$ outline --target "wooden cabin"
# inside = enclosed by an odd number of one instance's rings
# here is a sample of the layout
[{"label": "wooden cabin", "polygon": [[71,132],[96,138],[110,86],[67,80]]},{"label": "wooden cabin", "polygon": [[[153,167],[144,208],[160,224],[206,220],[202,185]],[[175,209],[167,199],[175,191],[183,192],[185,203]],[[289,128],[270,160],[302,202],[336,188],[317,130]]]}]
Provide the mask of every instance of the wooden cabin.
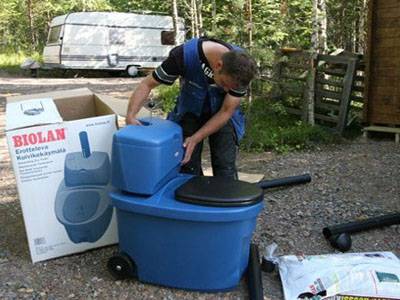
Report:
[{"label": "wooden cabin", "polygon": [[400,0],[369,0],[368,31],[368,41],[366,63],[367,61],[365,92],[366,100],[364,107],[364,120],[370,125],[383,125],[389,127],[400,127]]}]

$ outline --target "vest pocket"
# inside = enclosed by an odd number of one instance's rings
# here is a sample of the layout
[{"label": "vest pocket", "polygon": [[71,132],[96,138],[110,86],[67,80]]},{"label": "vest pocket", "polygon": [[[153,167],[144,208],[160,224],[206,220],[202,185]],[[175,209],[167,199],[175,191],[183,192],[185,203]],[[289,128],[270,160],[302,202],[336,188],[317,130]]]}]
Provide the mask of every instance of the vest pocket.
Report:
[{"label": "vest pocket", "polygon": [[187,80],[186,82],[190,85],[197,88],[202,89],[203,89],[203,87],[195,82],[193,81]]},{"label": "vest pocket", "polygon": [[182,115],[187,112],[191,112],[198,116],[201,114],[205,98],[207,94],[207,90],[203,88],[198,84],[192,81],[186,80],[181,90],[179,102],[179,108],[180,108],[178,113]]}]

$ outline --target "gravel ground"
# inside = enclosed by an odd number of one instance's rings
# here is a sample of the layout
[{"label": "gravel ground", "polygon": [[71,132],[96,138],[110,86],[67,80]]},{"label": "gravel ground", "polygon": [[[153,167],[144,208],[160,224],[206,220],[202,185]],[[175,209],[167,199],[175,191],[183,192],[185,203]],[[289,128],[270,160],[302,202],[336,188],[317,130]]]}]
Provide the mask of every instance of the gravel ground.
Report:
[{"label": "gravel ground", "polygon": [[[238,163],[239,170],[248,173],[263,173],[267,179],[296,175],[308,172],[312,175],[312,182],[306,185],[270,190],[265,193],[265,208],[258,219],[254,240],[263,252],[266,246],[273,242],[279,244],[278,254],[325,254],[334,252],[321,234],[322,228],[327,225],[371,217],[400,210],[400,146],[394,144],[393,140],[359,140],[323,147],[312,151],[292,153],[287,155],[277,155],[270,153],[253,154],[241,153]],[[5,96],[88,86],[94,91],[125,99],[138,80],[127,78],[85,79],[58,79],[0,78],[0,227],[0,299],[248,299],[248,291],[243,279],[237,289],[226,293],[201,293],[184,291],[139,283],[135,280],[115,281],[106,269],[106,261],[117,249],[116,245],[35,264],[30,262],[22,215],[4,133]],[[353,252],[370,251],[392,251],[400,256],[400,226],[393,226],[353,235]],[[279,277],[277,273],[263,273],[264,299],[278,300],[283,298]]]}]

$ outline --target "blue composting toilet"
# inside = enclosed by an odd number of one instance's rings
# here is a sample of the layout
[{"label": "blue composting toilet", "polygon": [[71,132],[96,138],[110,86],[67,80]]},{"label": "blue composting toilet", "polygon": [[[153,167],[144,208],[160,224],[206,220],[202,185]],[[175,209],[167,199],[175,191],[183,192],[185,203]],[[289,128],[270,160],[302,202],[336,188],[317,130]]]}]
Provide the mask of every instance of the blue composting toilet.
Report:
[{"label": "blue composting toilet", "polygon": [[236,287],[248,265],[250,243],[256,224],[256,217],[263,207],[263,191],[257,185],[219,177],[199,177],[178,173],[183,154],[181,127],[171,121],[154,118],[142,119],[143,126],[129,125],[115,133],[113,140],[112,159],[112,184],[115,189],[110,193],[112,204],[116,207],[119,238],[119,253],[109,259],[108,268],[116,278],[137,277],[140,281],[160,285],[198,291],[223,291]]},{"label": "blue composting toilet", "polygon": [[108,153],[95,151],[91,152],[89,144],[88,137],[86,132],[80,132],[79,136],[82,152],[67,153],[64,164],[64,178],[61,182],[58,189],[55,202],[55,214],[59,222],[64,225],[66,231],[68,236],[73,243],[91,242],[95,242],[101,238],[109,226],[112,217],[113,209],[109,199],[110,163]]}]

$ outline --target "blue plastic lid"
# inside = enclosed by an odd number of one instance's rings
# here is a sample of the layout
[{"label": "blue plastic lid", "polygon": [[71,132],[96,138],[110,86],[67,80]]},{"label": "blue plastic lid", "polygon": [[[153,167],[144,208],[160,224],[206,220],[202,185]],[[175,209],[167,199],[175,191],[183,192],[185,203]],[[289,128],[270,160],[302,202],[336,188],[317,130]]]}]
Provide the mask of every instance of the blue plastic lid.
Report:
[{"label": "blue plastic lid", "polygon": [[179,125],[171,121],[158,118],[144,118],[140,120],[143,125],[129,125],[121,129],[114,134],[115,142],[123,144],[129,144],[137,146],[155,146],[164,144],[170,142],[174,139],[179,139],[182,134],[182,130]]},{"label": "blue plastic lid", "polygon": [[224,222],[246,220],[257,216],[263,207],[263,201],[257,203],[253,205],[234,207],[220,207],[199,205],[187,203],[175,200],[175,190],[190,179],[192,175],[179,174],[179,176],[172,180],[167,184],[158,192],[154,195],[150,197],[141,197],[135,194],[114,191],[110,193],[113,205],[120,210],[152,216],[192,221],[217,222]]}]

